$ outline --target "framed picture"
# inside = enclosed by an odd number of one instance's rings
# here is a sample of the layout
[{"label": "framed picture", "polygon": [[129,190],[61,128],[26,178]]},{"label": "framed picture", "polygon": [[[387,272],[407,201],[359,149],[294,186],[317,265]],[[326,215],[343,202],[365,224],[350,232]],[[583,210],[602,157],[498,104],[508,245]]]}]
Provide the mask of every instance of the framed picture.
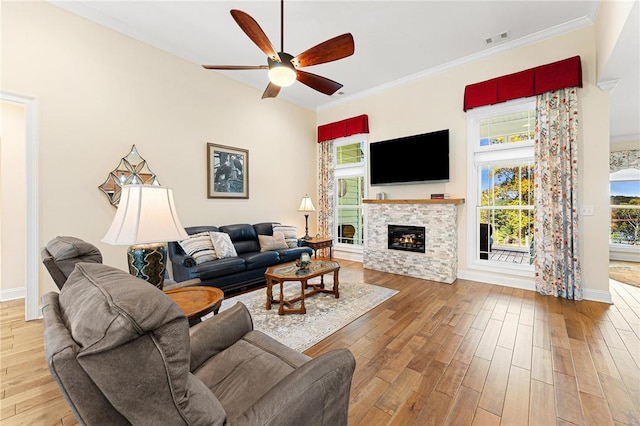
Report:
[{"label": "framed picture", "polygon": [[249,154],[248,150],[209,143],[207,145],[207,167],[208,179],[207,184],[208,198],[230,198],[249,199],[249,182],[248,175],[249,167],[248,158]]}]

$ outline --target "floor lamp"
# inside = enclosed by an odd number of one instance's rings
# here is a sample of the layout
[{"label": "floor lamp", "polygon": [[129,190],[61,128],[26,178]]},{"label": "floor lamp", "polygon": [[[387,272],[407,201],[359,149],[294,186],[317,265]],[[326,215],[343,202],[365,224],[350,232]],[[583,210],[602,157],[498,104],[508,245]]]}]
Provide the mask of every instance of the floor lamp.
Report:
[{"label": "floor lamp", "polygon": [[300,205],[298,209],[299,212],[305,212],[305,235],[302,239],[306,240],[312,239],[310,235],[309,236],[308,219],[309,215],[308,212],[314,212],[315,208],[310,197],[306,194],[302,199]]},{"label": "floor lamp", "polygon": [[120,201],[113,222],[102,241],[114,245],[126,245],[130,246],[127,252],[130,273],[162,289],[164,281],[165,266],[167,262],[166,242],[186,239],[188,235],[179,221],[174,204],[172,190],[166,187],[143,185],[125,185],[122,189]]}]

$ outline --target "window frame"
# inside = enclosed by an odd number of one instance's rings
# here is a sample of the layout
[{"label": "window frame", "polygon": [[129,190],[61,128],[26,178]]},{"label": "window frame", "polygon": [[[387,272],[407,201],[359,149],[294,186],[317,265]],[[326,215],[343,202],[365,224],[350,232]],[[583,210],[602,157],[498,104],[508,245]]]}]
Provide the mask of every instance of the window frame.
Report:
[{"label": "window frame", "polygon": [[484,146],[480,146],[480,121],[492,117],[533,110],[535,111],[535,97],[530,97],[510,101],[499,104],[480,107],[467,111],[467,189],[466,194],[469,211],[467,215],[467,265],[469,269],[508,274],[534,278],[534,269],[532,264],[518,264],[480,259],[479,246],[480,236],[479,215],[482,208],[487,206],[481,206],[481,175],[482,165],[490,164],[494,166],[505,165],[512,165],[518,161],[534,161],[534,141],[517,142]]},{"label": "window frame", "polygon": [[[333,141],[334,167],[334,198],[333,202],[334,208],[333,227],[332,232],[334,236],[334,246],[340,250],[363,254],[365,236],[364,221],[365,208],[362,200],[367,198],[368,188],[367,158],[368,134],[363,133],[336,139]],[[362,244],[351,244],[338,242],[338,213],[340,209],[338,197],[338,182],[340,178],[347,178],[350,177],[362,177],[363,181],[363,192],[361,197],[357,206],[350,206],[347,208],[356,208],[360,210],[360,215],[363,219],[360,230],[362,239]],[[342,146],[348,145],[361,142],[363,154],[363,162],[355,164],[346,164],[338,165],[338,148]]]},{"label": "window frame", "polygon": [[[609,228],[609,244],[610,258],[616,260],[629,260],[634,261],[640,253],[640,245],[621,244],[612,242],[611,237],[611,232],[612,224],[610,219]],[[610,195],[609,212],[611,217],[614,209],[622,208],[627,209],[640,209],[640,205],[625,205],[611,204],[611,189],[610,190]],[[622,169],[610,174],[609,186],[611,187],[611,182],[627,181],[640,183],[640,179],[634,179],[638,176],[633,176],[628,179],[611,179],[611,175],[629,169],[634,169],[634,167],[629,167],[626,169]]]}]

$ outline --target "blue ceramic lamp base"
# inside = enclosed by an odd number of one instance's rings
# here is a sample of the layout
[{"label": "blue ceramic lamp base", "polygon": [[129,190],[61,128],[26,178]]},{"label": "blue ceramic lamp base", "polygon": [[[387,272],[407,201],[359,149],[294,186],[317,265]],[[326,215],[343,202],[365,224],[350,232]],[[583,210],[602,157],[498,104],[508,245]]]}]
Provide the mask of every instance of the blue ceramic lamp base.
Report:
[{"label": "blue ceramic lamp base", "polygon": [[164,281],[164,275],[167,256],[166,246],[163,242],[156,244],[150,244],[130,246],[127,252],[129,263],[129,270],[130,274],[147,281],[162,290]]}]

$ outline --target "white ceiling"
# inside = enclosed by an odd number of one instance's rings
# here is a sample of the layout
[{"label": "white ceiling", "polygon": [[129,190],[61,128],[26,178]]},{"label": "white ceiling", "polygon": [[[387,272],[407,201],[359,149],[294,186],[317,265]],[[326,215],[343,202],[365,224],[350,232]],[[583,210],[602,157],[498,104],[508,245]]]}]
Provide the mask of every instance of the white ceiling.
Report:
[{"label": "white ceiling", "polygon": [[[284,3],[284,50],[294,56],[321,42],[349,31],[355,39],[355,55],[338,61],[306,68],[310,72],[324,76],[343,84],[342,93],[329,96],[317,92],[298,82],[281,90],[279,97],[307,108],[316,110],[409,80],[421,77],[567,31],[592,24],[597,14],[599,1],[545,1],[541,0],[481,1],[362,1],[289,0]],[[229,13],[231,9],[239,9],[249,14],[258,22],[276,50],[280,52],[280,2],[276,0],[246,1],[51,1],[56,5],[187,60],[198,66],[203,64],[224,65],[266,65],[266,57],[239,28]],[[612,94],[611,139],[640,134],[640,95],[640,91],[638,6],[636,1],[634,11],[606,70],[607,80],[621,80]],[[239,71],[211,71],[203,68],[203,72],[219,72],[263,91],[269,81],[265,70]],[[509,38],[490,47],[485,44],[485,39],[509,31]]]}]

